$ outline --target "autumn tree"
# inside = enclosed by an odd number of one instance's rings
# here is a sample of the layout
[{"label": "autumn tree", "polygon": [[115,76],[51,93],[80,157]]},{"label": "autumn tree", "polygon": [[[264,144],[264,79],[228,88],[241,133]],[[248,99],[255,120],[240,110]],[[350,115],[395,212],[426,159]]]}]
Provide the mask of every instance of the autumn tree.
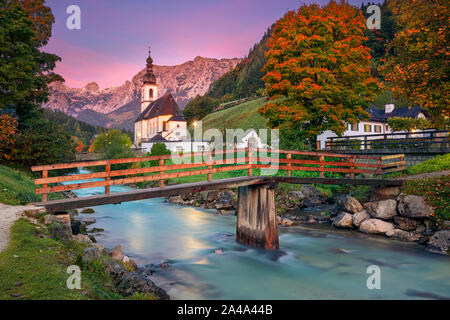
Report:
[{"label": "autumn tree", "polygon": [[3,113],[0,117],[0,160],[10,160],[10,148],[15,141],[15,135],[17,128],[17,122],[15,118],[11,116]]},{"label": "autumn tree", "polygon": [[413,103],[421,106],[426,109],[431,116],[436,127],[443,127],[444,119],[450,117],[450,86],[449,82],[450,66],[450,12],[447,0],[393,0],[390,4],[396,18],[396,24],[400,27],[389,47],[390,55],[384,68],[386,80],[390,83],[395,94],[405,96]]},{"label": "autumn tree", "polygon": [[344,2],[338,3],[331,1],[327,6],[321,7],[317,5],[304,5],[296,11],[290,11],[276,23],[266,56],[268,60],[264,68],[267,73],[263,79],[266,84],[266,89],[271,101],[260,110],[270,126],[277,128],[294,128],[301,131],[301,137],[308,140],[311,144],[315,143],[316,136],[326,130],[331,130],[340,135],[345,131],[345,122],[351,123],[368,116],[365,110],[379,87],[378,81],[371,76],[369,48],[362,45],[367,40],[364,36],[365,22],[363,15],[359,10]]}]

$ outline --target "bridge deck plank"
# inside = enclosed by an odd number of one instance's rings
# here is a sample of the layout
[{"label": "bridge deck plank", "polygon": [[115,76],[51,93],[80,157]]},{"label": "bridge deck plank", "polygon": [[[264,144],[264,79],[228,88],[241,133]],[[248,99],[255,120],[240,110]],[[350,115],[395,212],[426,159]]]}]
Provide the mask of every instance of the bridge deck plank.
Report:
[{"label": "bridge deck plank", "polygon": [[313,184],[311,183],[343,185],[345,184],[356,185],[397,186],[403,184],[403,180],[369,179],[331,178],[295,177],[278,177],[256,176],[247,176],[217,180],[209,182],[207,181],[165,186],[165,187],[154,188],[98,195],[86,197],[57,200],[36,203],[37,206],[42,206],[51,212],[109,204],[118,204],[123,202],[140,200],[159,197],[165,197],[179,194],[238,187],[243,186],[267,184],[275,184],[280,182],[298,184]]}]

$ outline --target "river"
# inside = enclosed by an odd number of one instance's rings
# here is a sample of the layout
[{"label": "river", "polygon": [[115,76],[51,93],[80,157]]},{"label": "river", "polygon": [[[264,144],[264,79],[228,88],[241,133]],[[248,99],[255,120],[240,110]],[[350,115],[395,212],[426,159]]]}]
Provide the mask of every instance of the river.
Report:
[{"label": "river", "polygon": [[[347,233],[337,233],[324,230],[300,227],[280,228],[280,252],[276,253],[253,249],[237,244],[235,238],[236,216],[218,216],[214,210],[207,210],[167,203],[161,198],[94,207],[97,222],[89,227],[102,228],[106,231],[94,235],[98,242],[109,248],[121,244],[124,252],[139,264],[158,263],[167,258],[171,264],[170,268],[161,270],[152,276],[153,281],[167,291],[172,299],[414,299],[450,297],[450,258],[426,252],[422,246]],[[381,289],[368,289],[366,283],[369,275],[366,268],[371,265],[379,265],[381,272]],[[73,191],[80,197],[103,193],[105,188],[93,188]],[[130,186],[111,186],[111,192],[130,191]],[[214,254],[215,249],[223,248],[223,254]]]}]

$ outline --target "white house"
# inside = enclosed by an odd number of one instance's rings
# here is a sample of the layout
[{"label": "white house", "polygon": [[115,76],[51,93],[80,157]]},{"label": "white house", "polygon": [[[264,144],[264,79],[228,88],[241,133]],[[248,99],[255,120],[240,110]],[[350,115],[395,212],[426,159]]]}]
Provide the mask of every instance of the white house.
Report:
[{"label": "white house", "polygon": [[251,128],[253,129],[248,129],[241,138],[237,140],[236,144],[236,148],[240,149],[241,148],[246,148],[250,146],[252,148],[265,149],[272,148],[261,140],[255,129]]},{"label": "white house", "polygon": [[194,141],[188,140],[187,122],[177,104],[173,96],[169,93],[167,93],[161,97],[158,97],[158,87],[155,76],[153,72],[153,62],[149,51],[149,56],[147,60],[147,70],[143,78],[143,83],[141,93],[141,112],[139,116],[135,121],[135,144],[141,147],[145,152],[149,152],[154,143],[164,143],[169,150],[174,151],[195,151],[206,150],[208,147],[208,142],[204,141]]},{"label": "white house", "polygon": [[[426,118],[426,115],[424,111],[421,107],[417,106],[411,108],[405,107],[396,109],[393,103],[385,106],[385,110],[380,109],[371,103],[370,108],[366,110],[370,116],[369,120],[361,120],[360,122],[352,124],[346,124],[347,128],[342,137],[348,137],[364,135],[386,134],[393,133],[387,122],[388,119],[394,117],[422,118]],[[339,137],[333,132],[328,130],[317,136],[318,146],[320,142],[320,149],[325,149],[326,145],[327,139],[333,137]],[[361,140],[364,138],[358,137],[356,138]]]}]

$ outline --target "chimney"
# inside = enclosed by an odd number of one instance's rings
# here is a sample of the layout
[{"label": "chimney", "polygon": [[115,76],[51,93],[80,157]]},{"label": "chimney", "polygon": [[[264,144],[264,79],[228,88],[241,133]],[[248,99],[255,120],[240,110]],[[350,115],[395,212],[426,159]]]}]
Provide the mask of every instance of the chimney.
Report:
[{"label": "chimney", "polygon": [[386,115],[387,113],[391,113],[393,112],[395,107],[394,104],[386,104],[385,107],[385,111]]}]

